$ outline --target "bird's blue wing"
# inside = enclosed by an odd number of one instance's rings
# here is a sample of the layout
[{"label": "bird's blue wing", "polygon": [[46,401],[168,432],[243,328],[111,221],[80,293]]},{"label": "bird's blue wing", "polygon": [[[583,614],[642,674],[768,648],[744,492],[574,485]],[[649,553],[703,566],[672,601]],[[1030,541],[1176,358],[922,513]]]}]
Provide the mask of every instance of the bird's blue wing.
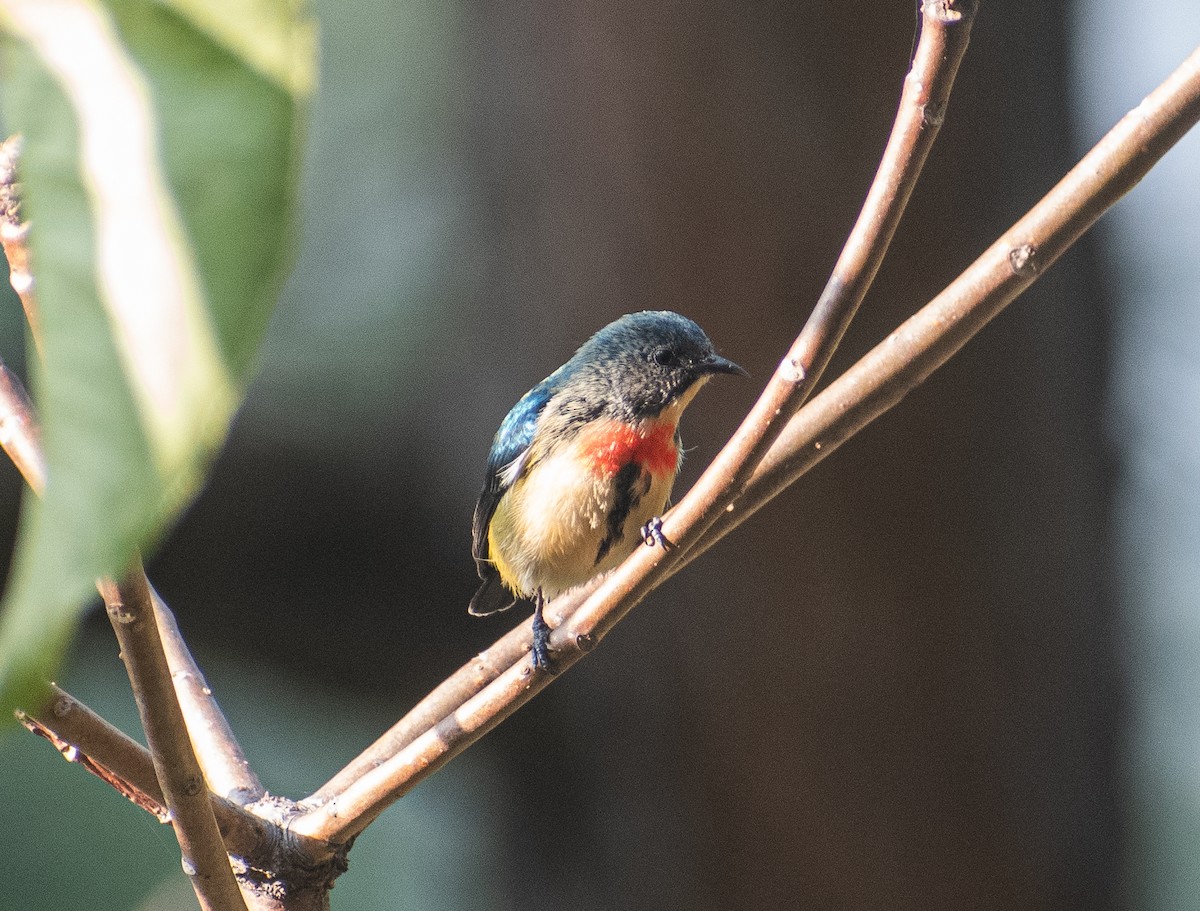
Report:
[{"label": "bird's blue wing", "polygon": [[475,509],[473,524],[473,553],[481,579],[487,580],[496,572],[488,560],[488,525],[504,492],[519,478],[533,440],[538,420],[553,392],[549,379],[532,388],[510,411],[496,433],[488,459],[484,485]]}]

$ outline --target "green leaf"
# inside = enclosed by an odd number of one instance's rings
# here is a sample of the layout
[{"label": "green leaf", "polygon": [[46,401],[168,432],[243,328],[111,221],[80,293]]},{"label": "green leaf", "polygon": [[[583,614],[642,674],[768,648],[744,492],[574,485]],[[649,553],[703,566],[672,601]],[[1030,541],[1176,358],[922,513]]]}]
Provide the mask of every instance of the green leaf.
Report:
[{"label": "green leaf", "polygon": [[0,710],[31,704],[58,664],[99,577],[119,577],[137,551],[151,547],[197,492],[244,391],[261,337],[291,261],[302,134],[315,68],[315,29],[301,5],[283,0],[110,0],[8,0],[0,13],[0,109],[6,129],[25,136],[20,172],[38,299],[42,358],[33,371],[33,394],[42,422],[49,481],[43,499],[27,498],[0,622]]}]

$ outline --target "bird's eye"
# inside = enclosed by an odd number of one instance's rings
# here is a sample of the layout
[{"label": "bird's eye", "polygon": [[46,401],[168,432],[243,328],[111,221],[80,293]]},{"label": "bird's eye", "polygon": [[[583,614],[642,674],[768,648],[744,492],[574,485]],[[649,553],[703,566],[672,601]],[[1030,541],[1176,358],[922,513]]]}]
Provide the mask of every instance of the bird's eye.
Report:
[{"label": "bird's eye", "polygon": [[674,351],[667,347],[657,347],[652,354],[652,358],[657,365],[664,367],[676,366],[678,362]]}]

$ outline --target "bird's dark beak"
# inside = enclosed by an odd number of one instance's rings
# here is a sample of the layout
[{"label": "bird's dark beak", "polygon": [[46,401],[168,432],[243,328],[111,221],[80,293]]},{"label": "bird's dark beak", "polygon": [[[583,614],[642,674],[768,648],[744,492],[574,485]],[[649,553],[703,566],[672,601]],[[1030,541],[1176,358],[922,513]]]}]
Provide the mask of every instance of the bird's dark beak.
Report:
[{"label": "bird's dark beak", "polygon": [[711,374],[720,373],[738,375],[749,378],[749,373],[743,368],[729,360],[713,353],[698,365],[702,374]]}]

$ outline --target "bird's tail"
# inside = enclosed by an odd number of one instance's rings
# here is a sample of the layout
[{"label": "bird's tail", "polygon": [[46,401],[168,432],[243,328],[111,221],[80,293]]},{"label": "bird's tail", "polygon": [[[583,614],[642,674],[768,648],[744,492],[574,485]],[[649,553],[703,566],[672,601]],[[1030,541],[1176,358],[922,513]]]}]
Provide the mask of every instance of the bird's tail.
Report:
[{"label": "bird's tail", "polygon": [[506,610],[516,604],[516,598],[504,585],[498,573],[493,571],[487,575],[471,601],[468,609],[470,614],[478,616],[484,616]]}]

